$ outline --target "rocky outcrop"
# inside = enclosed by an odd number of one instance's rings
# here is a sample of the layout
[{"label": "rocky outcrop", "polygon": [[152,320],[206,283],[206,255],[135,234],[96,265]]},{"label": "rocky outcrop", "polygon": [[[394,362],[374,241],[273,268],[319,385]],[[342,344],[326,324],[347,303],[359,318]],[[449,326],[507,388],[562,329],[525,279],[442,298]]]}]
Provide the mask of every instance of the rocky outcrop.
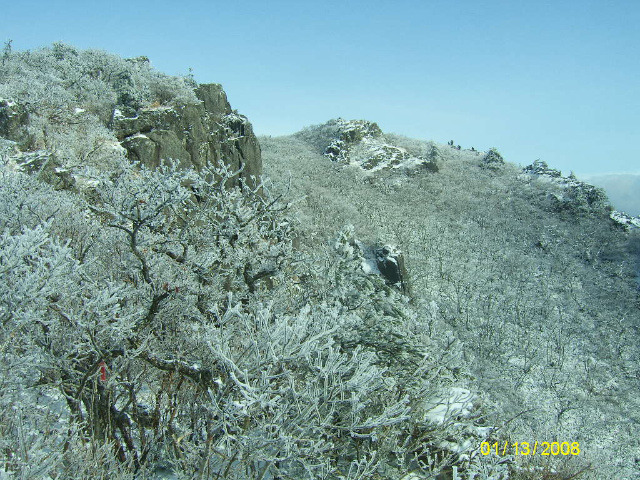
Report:
[{"label": "rocky outcrop", "polygon": [[436,149],[429,155],[414,155],[405,148],[394,144],[385,136],[380,128],[376,123],[364,120],[346,120],[340,118],[330,121],[323,125],[308,128],[296,135],[309,142],[332,161],[356,166],[370,172],[386,169],[408,169],[413,171],[423,169],[433,172],[438,171],[437,160],[439,153]]},{"label": "rocky outcrop", "polygon": [[7,162],[10,168],[35,176],[40,180],[50,184],[59,190],[69,189],[75,185],[77,179],[72,174],[70,170],[62,166],[61,164],[51,151],[44,149],[29,151],[23,151],[19,149],[17,143],[6,139],[2,139],[1,154]]},{"label": "rocky outcrop", "polygon": [[409,277],[405,265],[404,255],[398,248],[389,245],[379,246],[364,243],[356,239],[353,225],[347,225],[339,232],[334,244],[335,250],[344,256],[355,260],[359,262],[363,272],[368,275],[377,275],[383,278],[385,282],[388,286],[393,287],[408,295],[410,294],[409,281]]},{"label": "rocky outcrop", "polygon": [[206,165],[215,165],[223,162],[233,170],[243,169],[234,184],[244,182],[249,185],[255,185],[254,179],[262,175],[262,168],[260,147],[251,125],[245,116],[232,111],[222,87],[217,84],[203,84],[194,91],[201,103],[184,105],[177,107],[161,106],[149,107],[139,110],[134,118],[125,116],[117,109],[114,113],[112,123],[116,136],[128,153],[130,159],[139,161],[151,167],[157,167],[160,163],[169,159],[177,160],[184,167],[192,167],[199,170]]},{"label": "rocky outcrop", "polygon": [[368,246],[359,241],[354,240],[351,244],[358,251],[361,258],[361,264],[363,271],[367,274],[373,274],[381,276],[387,285],[395,288],[407,295],[411,294],[408,274],[405,265],[405,259],[403,253],[395,247],[388,245],[380,247],[372,246]]},{"label": "rocky outcrop", "polygon": [[523,172],[529,174],[541,176],[545,176],[549,178],[559,179],[563,177],[560,171],[555,169],[550,168],[547,163],[538,159],[528,166],[524,167]]},{"label": "rocky outcrop", "polygon": [[382,276],[388,285],[392,285],[401,290],[404,294],[409,294],[408,276],[405,265],[403,253],[390,246],[384,246],[375,250],[376,266]]},{"label": "rocky outcrop", "polygon": [[[366,140],[370,142],[382,138],[382,131],[376,123],[363,120],[344,121],[343,119],[338,119],[329,123],[335,122],[335,137],[325,149],[323,153],[333,161],[338,161],[349,162],[351,150],[356,146]],[[362,168],[368,168],[364,164]]]},{"label": "rocky outcrop", "polygon": [[[233,171],[242,170],[240,174],[231,180],[229,187],[242,183],[252,186],[262,173],[261,153],[259,143],[247,118],[232,111],[222,87],[216,83],[197,86],[195,93],[200,102],[183,104],[178,106],[156,105],[135,110],[135,116],[126,116],[121,110],[116,108],[108,125],[126,152],[128,158],[153,168],[170,159],[175,160],[184,168],[192,167],[199,171],[206,165],[226,164]],[[43,159],[42,146],[33,147],[29,130],[30,113],[25,107],[8,100],[0,100],[0,137],[16,142],[19,149],[24,152],[25,158],[17,158],[18,163],[23,162],[25,170],[31,170],[39,161],[33,162],[31,157]],[[47,151],[46,156],[55,158],[56,151]],[[66,179],[60,185],[71,185]],[[47,160],[46,165],[50,166],[54,163]]]},{"label": "rocky outcrop", "polygon": [[627,231],[638,229],[640,228],[640,217],[635,217],[619,211],[611,211],[610,217],[614,224]]},{"label": "rocky outcrop", "polygon": [[612,209],[608,201],[606,194],[603,189],[578,180],[573,174],[566,177],[562,175],[560,171],[550,168],[545,161],[537,160],[532,164],[525,167],[522,171],[529,176],[533,176],[549,183],[549,192],[546,199],[547,210],[557,213],[567,213],[571,215],[575,215],[587,213],[592,214],[610,214]]}]

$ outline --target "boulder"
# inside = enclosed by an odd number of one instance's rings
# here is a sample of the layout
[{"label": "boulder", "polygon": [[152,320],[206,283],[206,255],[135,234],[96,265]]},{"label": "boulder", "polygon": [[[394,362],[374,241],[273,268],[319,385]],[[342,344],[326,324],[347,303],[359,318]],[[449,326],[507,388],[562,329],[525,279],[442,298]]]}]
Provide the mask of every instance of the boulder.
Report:
[{"label": "boulder", "polygon": [[375,250],[376,265],[378,270],[388,285],[394,286],[403,292],[408,295],[409,291],[408,276],[405,265],[403,253],[388,245]]}]

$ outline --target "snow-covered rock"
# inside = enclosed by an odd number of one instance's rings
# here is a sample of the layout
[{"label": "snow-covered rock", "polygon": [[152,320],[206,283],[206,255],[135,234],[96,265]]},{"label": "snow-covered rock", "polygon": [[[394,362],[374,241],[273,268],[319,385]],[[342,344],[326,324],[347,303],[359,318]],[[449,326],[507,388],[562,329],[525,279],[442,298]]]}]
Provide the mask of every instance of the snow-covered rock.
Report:
[{"label": "snow-covered rock", "polygon": [[410,292],[407,272],[405,266],[404,256],[400,250],[395,246],[385,245],[381,247],[377,246],[367,245],[355,238],[353,226],[348,224],[339,234],[334,243],[334,248],[342,254],[348,257],[354,257],[359,259],[363,273],[370,275],[378,275],[384,278],[387,285],[394,287],[406,294]]},{"label": "snow-covered rock", "polygon": [[615,210],[611,212],[610,217],[615,223],[623,227],[624,229],[629,230],[633,229],[640,228],[640,217],[635,217],[619,211]]},{"label": "snow-covered rock", "polygon": [[407,294],[409,290],[408,280],[408,276],[405,265],[404,257],[401,251],[393,246],[387,245],[374,250],[376,261],[376,266],[378,270],[388,284],[394,286]]},{"label": "snow-covered rock", "polygon": [[309,128],[298,134],[316,145],[323,154],[333,161],[354,166],[370,172],[374,172],[384,169],[409,169],[414,170],[424,168],[434,172],[438,170],[435,155],[431,158],[413,155],[406,149],[393,143],[387,139],[380,128],[376,123],[365,120],[346,120],[340,118],[329,121],[325,124]]},{"label": "snow-covered rock", "polygon": [[550,191],[548,196],[549,204],[549,209],[556,212],[567,212],[573,214],[595,212],[603,212],[605,209],[610,208],[607,197],[603,189],[589,184],[579,180],[572,174],[566,177],[562,175],[560,171],[550,168],[545,161],[537,160],[534,163],[524,168],[523,173],[527,176],[532,176],[549,183]]},{"label": "snow-covered rock", "polygon": [[425,420],[432,423],[441,424],[456,417],[468,417],[474,409],[474,402],[477,396],[467,389],[458,387],[453,387],[448,394],[440,398],[433,399],[425,403]]}]

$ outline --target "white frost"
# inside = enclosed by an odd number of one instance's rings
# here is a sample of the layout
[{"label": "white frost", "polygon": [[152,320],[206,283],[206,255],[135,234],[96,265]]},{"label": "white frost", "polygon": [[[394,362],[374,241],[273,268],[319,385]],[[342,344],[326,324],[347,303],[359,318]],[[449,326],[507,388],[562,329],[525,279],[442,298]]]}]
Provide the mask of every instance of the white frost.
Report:
[{"label": "white frost", "polygon": [[634,217],[627,214],[623,212],[617,211],[611,211],[610,217],[613,221],[626,227],[627,228],[640,228],[640,217]]},{"label": "white frost", "polygon": [[425,414],[425,420],[433,423],[440,424],[453,417],[465,417],[470,415],[473,409],[473,402],[476,397],[472,392],[466,389],[458,387],[454,387],[450,390],[448,398],[444,397],[431,400],[426,403],[427,410]]}]

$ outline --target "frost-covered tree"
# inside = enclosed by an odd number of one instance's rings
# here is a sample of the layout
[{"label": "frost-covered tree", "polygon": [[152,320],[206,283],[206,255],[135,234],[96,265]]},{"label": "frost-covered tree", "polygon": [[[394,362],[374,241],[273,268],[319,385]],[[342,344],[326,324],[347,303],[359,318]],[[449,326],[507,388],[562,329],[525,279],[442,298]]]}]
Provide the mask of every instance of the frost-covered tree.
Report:
[{"label": "frost-covered tree", "polygon": [[479,426],[478,396],[461,392],[463,363],[456,343],[437,322],[437,305],[415,306],[375,278],[364,275],[359,254],[347,228],[320,257],[291,250],[295,226],[281,201],[270,196],[267,186],[228,188],[234,173],[223,167],[198,172],[180,171],[173,165],[153,171],[138,165],[123,165],[120,170],[97,175],[86,199],[53,188],[5,165],[2,171],[0,242],[0,294],[3,427],[0,431],[6,470],[22,478],[40,478],[45,474],[77,478],[153,477],[155,469],[167,468],[180,478],[396,478],[412,470],[428,476],[450,465],[471,472],[483,465],[471,452],[488,431]]},{"label": "frost-covered tree", "polygon": [[11,54],[12,49],[11,45],[13,40],[9,40],[5,42],[3,49],[2,65],[4,66],[8,60]]}]

